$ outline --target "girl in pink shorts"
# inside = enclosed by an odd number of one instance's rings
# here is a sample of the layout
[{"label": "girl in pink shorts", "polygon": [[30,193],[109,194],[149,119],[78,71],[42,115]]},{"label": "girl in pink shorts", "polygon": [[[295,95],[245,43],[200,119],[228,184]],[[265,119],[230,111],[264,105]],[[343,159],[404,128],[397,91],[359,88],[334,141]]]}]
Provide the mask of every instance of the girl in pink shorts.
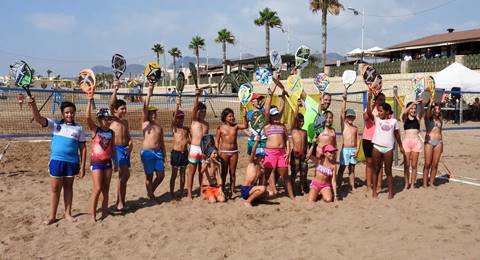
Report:
[{"label": "girl in pink shorts", "polygon": [[312,145],[306,157],[313,160],[316,164],[315,171],[315,176],[310,185],[310,191],[307,200],[311,202],[316,202],[320,194],[325,202],[332,202],[334,197],[336,197],[336,178],[335,174],[336,170],[336,164],[335,166],[337,148],[330,144],[325,144],[321,149],[323,154],[315,156],[312,156],[314,146]]},{"label": "girl in pink shorts", "polygon": [[[422,102],[416,101],[418,102],[409,102],[403,111],[401,117],[404,124],[404,137],[402,143],[405,152],[404,155],[404,168],[405,184],[404,189],[415,188],[415,186],[417,175],[417,167],[419,155],[423,149],[423,145],[421,140],[419,136],[420,130],[420,121],[422,117],[424,108]],[[418,103],[420,108],[420,112],[421,113],[417,114],[417,107]]]},{"label": "girl in pink shorts", "polygon": [[264,162],[265,172],[265,177],[263,183],[266,186],[266,180],[269,180],[270,191],[276,194],[277,192],[275,184],[276,184],[275,175],[270,176],[273,171],[277,170],[282,179],[287,189],[288,195],[293,200],[294,196],[292,184],[288,175],[288,168],[291,148],[288,139],[287,127],[281,122],[281,114],[277,107],[271,107],[272,96],[276,86],[273,91],[269,89],[269,91],[265,106],[265,114],[267,125],[263,128],[263,132],[267,138],[265,152],[266,154]]}]

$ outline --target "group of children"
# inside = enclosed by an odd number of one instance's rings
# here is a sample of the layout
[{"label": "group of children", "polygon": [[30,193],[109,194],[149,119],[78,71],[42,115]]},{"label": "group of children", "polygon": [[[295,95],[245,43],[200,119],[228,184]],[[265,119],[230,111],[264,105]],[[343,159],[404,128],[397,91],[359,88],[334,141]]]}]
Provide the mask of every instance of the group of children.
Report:
[{"label": "group of children", "polygon": [[[186,197],[193,200],[193,188],[194,176],[198,170],[199,193],[201,197],[210,202],[223,202],[239,193],[247,207],[262,199],[270,199],[278,195],[277,185],[280,178],[289,197],[294,200],[297,175],[301,178],[297,187],[301,195],[308,193],[307,201],[315,201],[321,197],[325,202],[333,202],[337,196],[337,188],[341,186],[345,169],[349,171],[349,183],[351,190],[355,190],[355,168],[359,149],[362,144],[367,161],[366,178],[367,190],[373,190],[373,197],[377,197],[380,188],[382,167],[387,175],[389,198],[393,198],[392,158],[395,140],[405,157],[405,187],[410,188],[416,180],[416,165],[421,144],[414,140],[419,134],[419,118],[412,104],[408,104],[402,117],[405,124],[406,136],[402,144],[398,124],[389,105],[385,103],[383,93],[375,96],[375,104],[371,105],[372,94],[368,95],[367,109],[364,114],[365,126],[363,138],[359,138],[359,131],[353,122],[356,118],[355,111],[346,107],[348,96],[344,93],[340,117],[343,142],[339,157],[340,165],[337,172],[337,150],[336,132],[332,125],[334,114],[328,110],[332,96],[325,92],[321,97],[317,111],[315,122],[315,135],[309,144],[307,133],[303,128],[304,119],[299,110],[305,103],[306,93],[302,94],[295,107],[290,131],[281,120],[287,93],[283,89],[279,106],[272,106],[272,98],[277,86],[268,90],[267,98],[254,93],[251,102],[254,108],[244,113],[243,123],[236,123],[233,109],[225,108],[221,115],[222,124],[217,128],[215,136],[209,135],[209,124],[206,120],[206,106],[199,101],[202,90],[196,88],[190,128],[184,125],[185,114],[181,109],[181,98],[176,98],[176,108],[172,116],[173,145],[170,155],[172,174],[170,181],[170,195],[175,198],[176,175],[180,175],[180,190],[177,197],[183,197],[186,176]],[[103,108],[97,111],[97,123],[91,116],[92,105],[90,101],[86,111],[87,124],[92,134],[90,158],[93,186],[90,202],[90,211],[93,221],[97,220],[96,213],[98,201],[102,194],[101,219],[108,216],[108,195],[112,172],[119,172],[116,206],[117,211],[125,210],[126,187],[130,174],[130,157],[133,147],[126,118],[126,102],[117,98],[119,81],[113,81],[114,90],[110,100],[110,108]],[[70,102],[63,102],[61,106],[62,120],[57,121],[40,116],[34,97],[28,97],[35,121],[45,127],[51,128],[53,133],[49,168],[51,179],[51,210],[47,225],[55,222],[60,193],[63,187],[65,202],[65,218],[74,222],[71,212],[73,177],[78,174],[84,177],[86,162],[86,136],[82,127],[75,122],[76,106]],[[155,87],[150,83],[144,101],[142,121],[143,142],[140,156],[145,175],[145,184],[148,197],[155,200],[155,192],[165,177],[166,152],[163,127],[157,120],[157,108],[149,104]],[[425,152],[424,185],[433,184],[442,147],[440,108],[431,103],[425,117],[427,129]],[[237,138],[240,131],[245,131],[249,137],[248,144],[248,161],[244,180],[238,192],[236,184],[236,170],[239,157]],[[249,123],[255,111],[265,114],[266,124],[261,131],[254,131]],[[314,167],[314,176],[308,187],[307,175],[310,161]],[[230,186],[226,186],[228,174]]]}]

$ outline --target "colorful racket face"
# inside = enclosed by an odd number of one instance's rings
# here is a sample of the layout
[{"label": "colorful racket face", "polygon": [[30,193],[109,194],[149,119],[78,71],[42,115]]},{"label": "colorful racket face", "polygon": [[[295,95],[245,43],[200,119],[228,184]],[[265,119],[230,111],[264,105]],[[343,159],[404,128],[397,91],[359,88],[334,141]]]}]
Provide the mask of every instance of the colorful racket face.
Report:
[{"label": "colorful racket face", "polygon": [[263,113],[258,110],[257,110],[253,112],[249,122],[251,127],[257,134],[258,135],[260,135],[263,129],[266,124],[266,119],[264,113]]},{"label": "colorful racket face", "polygon": [[252,97],[252,93],[251,89],[248,85],[244,84],[242,84],[239,89],[238,93],[238,97],[244,108],[246,108],[247,105],[250,101]]},{"label": "colorful racket face", "polygon": [[289,94],[297,99],[299,98],[303,90],[303,86],[301,80],[301,78],[297,75],[290,75],[287,79],[287,87],[289,91]]},{"label": "colorful racket face", "polygon": [[146,78],[150,83],[155,84],[161,77],[161,71],[160,66],[158,63],[154,62],[150,62],[146,65],[145,69],[144,74]]},{"label": "colorful racket face", "polygon": [[28,96],[32,96],[31,95],[29,88],[31,83],[32,83],[33,77],[31,70],[27,63],[24,61],[19,61],[10,66],[10,72],[11,76],[15,79],[15,84],[20,87],[21,87],[26,91]]},{"label": "colorful racket face", "polygon": [[213,135],[209,134],[203,136],[200,143],[200,147],[203,154],[208,158],[212,154],[215,149],[216,151],[215,143]]},{"label": "colorful racket face", "polygon": [[435,96],[435,81],[433,77],[431,76],[430,76],[426,78],[426,90],[430,92],[431,96],[431,98],[434,98]]},{"label": "colorful racket face", "polygon": [[327,74],[323,73],[320,73],[316,75],[314,79],[314,84],[316,87],[320,92],[324,92],[328,89],[329,85],[329,82]]},{"label": "colorful racket face", "polygon": [[79,73],[79,83],[80,87],[84,93],[86,93],[88,97],[92,99],[96,88],[96,80],[94,72],[90,69],[82,69]]},{"label": "colorful racket face", "polygon": [[176,82],[176,89],[178,94],[181,95],[183,92],[185,84],[185,74],[183,72],[179,72],[177,75]]},{"label": "colorful racket face", "polygon": [[257,81],[258,82],[263,85],[265,86],[269,86],[271,84],[272,80],[272,72],[265,68],[259,68],[255,73],[255,77]]},{"label": "colorful racket face", "polygon": [[375,79],[372,84],[369,85],[369,88],[373,93],[376,97],[382,90],[383,86],[383,80],[382,76],[377,74],[376,78]]},{"label": "colorful racket face", "polygon": [[368,65],[363,68],[362,74],[365,84],[370,85],[368,84],[372,84],[375,79],[377,75],[377,72],[375,68],[369,65]]},{"label": "colorful racket face", "polygon": [[352,85],[353,85],[356,80],[356,76],[357,76],[355,71],[353,70],[345,70],[342,75],[342,82],[346,90]]},{"label": "colorful racket face", "polygon": [[272,50],[270,54],[270,62],[273,67],[275,70],[279,70],[281,67],[282,61],[281,56],[277,51],[273,50]]},{"label": "colorful racket face", "polygon": [[303,45],[302,45],[298,47],[298,48],[295,55],[295,63],[298,68],[302,69],[308,64],[308,60],[310,55],[310,50],[307,46]]},{"label": "colorful racket face", "polygon": [[418,77],[416,78],[415,79],[415,86],[414,88],[416,101],[417,100],[420,98],[421,98],[423,103],[424,103],[428,102],[428,98],[429,94],[428,93],[424,94],[424,93],[426,89],[425,82],[425,78],[423,77]]},{"label": "colorful racket face", "polygon": [[122,55],[118,54],[114,54],[112,57],[112,68],[114,75],[117,80],[119,80],[126,70],[126,61],[124,57]]}]

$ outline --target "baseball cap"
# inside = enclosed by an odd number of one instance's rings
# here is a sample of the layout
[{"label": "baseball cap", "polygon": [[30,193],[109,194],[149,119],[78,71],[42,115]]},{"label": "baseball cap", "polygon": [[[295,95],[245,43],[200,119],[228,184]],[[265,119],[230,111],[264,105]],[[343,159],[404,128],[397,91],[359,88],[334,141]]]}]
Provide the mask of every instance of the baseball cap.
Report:
[{"label": "baseball cap", "polygon": [[148,107],[148,111],[157,111],[157,108],[155,106],[151,105],[149,106]]},{"label": "baseball cap", "polygon": [[356,114],[354,110],[352,109],[347,109],[345,113],[346,113],[346,117],[347,117],[351,116],[356,117]]},{"label": "baseball cap", "polygon": [[265,97],[256,93],[253,93],[252,96],[251,100],[252,99],[253,100],[258,99],[262,99]]},{"label": "baseball cap", "polygon": [[258,156],[264,156],[266,155],[265,150],[264,148],[256,148],[255,155]]},{"label": "baseball cap", "polygon": [[334,147],[334,146],[330,144],[327,144],[323,146],[322,149],[323,153],[328,152],[334,152],[338,150],[338,149]]},{"label": "baseball cap", "polygon": [[111,111],[107,108],[102,108],[98,110],[96,114],[97,117],[111,117],[112,115]]},{"label": "baseball cap", "polygon": [[281,112],[275,107],[273,108],[271,108],[270,111],[269,110],[271,116],[274,116],[279,114]]}]

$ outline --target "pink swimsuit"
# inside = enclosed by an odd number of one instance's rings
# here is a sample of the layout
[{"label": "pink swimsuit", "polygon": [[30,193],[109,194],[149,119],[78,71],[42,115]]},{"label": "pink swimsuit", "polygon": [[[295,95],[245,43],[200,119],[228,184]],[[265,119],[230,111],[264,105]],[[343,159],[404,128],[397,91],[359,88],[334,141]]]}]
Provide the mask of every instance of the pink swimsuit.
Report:
[{"label": "pink swimsuit", "polygon": [[311,190],[313,188],[318,191],[319,193],[322,189],[327,188],[331,189],[332,186],[331,185],[330,180],[333,175],[333,170],[330,168],[326,167],[322,165],[317,165],[316,170],[316,174],[321,174],[328,177],[329,181],[325,183],[320,182],[318,179],[314,178],[311,183],[310,186]]},{"label": "pink swimsuit", "polygon": [[[264,161],[264,167],[267,168],[271,169],[282,168],[288,168],[288,166],[287,162],[285,158],[286,153],[286,149],[284,148],[265,148],[265,153],[266,155]],[[285,133],[285,129],[283,126],[279,126],[271,125],[267,128],[265,133],[267,137],[274,134],[284,135]]]}]

